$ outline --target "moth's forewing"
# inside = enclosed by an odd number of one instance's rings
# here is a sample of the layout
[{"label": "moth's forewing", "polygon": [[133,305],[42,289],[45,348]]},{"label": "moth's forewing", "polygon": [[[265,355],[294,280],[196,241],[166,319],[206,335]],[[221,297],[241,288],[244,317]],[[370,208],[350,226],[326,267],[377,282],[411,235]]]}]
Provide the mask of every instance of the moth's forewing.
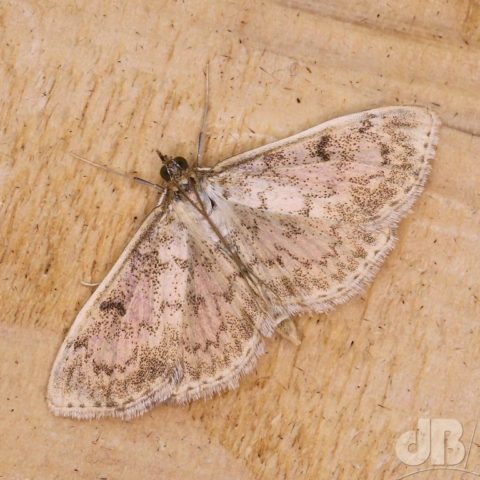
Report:
[{"label": "moth's forewing", "polygon": [[[180,310],[161,303],[161,295],[186,287],[186,276],[179,265],[179,260],[188,261],[186,234],[178,228],[178,224],[166,210],[166,204],[154,210],[146,220],[106,277],[79,313],[62,345],[53,367],[48,388],[48,404],[55,414],[80,418],[88,418],[117,415],[127,418],[169,397],[182,374],[182,368],[177,353],[173,347],[180,335]],[[172,253],[177,258],[177,262],[172,262]]]},{"label": "moth's forewing", "polygon": [[394,244],[396,225],[411,207],[423,188],[430,170],[429,161],[433,158],[438,135],[439,121],[434,112],[418,107],[390,107],[367,111],[335,119],[288,138],[226,160],[215,167],[209,179],[208,194],[214,198],[234,234],[240,254],[256,274],[267,282],[276,293],[275,307],[282,319],[282,306],[293,312],[304,311],[322,312],[346,300],[363,288],[373,276]]}]

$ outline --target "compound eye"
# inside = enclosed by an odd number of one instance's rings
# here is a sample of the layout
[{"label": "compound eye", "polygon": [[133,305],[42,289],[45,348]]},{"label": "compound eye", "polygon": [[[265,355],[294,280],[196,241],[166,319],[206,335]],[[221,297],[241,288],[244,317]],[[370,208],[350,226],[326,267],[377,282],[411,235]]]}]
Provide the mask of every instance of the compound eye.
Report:
[{"label": "compound eye", "polygon": [[171,177],[169,172],[166,166],[165,165],[161,167],[160,174],[162,178],[162,179],[168,182],[171,180]]},{"label": "compound eye", "polygon": [[189,166],[187,161],[185,158],[181,157],[175,157],[173,160],[173,162],[175,162],[181,170],[187,170]]}]

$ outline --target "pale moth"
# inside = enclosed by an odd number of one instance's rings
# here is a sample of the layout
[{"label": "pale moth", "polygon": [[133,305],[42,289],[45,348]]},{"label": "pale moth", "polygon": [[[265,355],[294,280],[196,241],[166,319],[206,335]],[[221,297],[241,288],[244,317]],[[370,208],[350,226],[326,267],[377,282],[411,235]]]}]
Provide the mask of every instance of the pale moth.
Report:
[{"label": "pale moth", "polygon": [[[48,387],[48,404],[54,414],[83,419],[111,416],[129,419],[163,402],[179,404],[238,386],[240,376],[250,371],[264,350],[264,342],[284,320],[303,312],[323,313],[361,291],[372,278],[394,244],[396,226],[423,189],[435,151],[439,121],[435,113],[420,107],[385,107],[334,119],[288,138],[229,158],[208,169],[190,165],[184,158],[159,155],[163,163],[161,170],[163,185],[152,185],[160,191],[157,207],[152,211],[114,266],[79,313],[55,360]],[[198,156],[201,160],[205,136],[201,133]]]}]

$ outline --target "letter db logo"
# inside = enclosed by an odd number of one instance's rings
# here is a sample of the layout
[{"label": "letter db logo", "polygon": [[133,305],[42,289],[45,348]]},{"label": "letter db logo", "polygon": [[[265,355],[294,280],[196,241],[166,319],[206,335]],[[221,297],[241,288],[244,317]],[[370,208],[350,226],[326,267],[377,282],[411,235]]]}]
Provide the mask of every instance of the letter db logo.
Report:
[{"label": "letter db logo", "polygon": [[463,433],[463,429],[462,425],[458,420],[452,419],[434,419],[420,418],[418,422],[417,430],[409,431],[402,434],[397,441],[396,446],[396,453],[399,460],[408,465],[415,466],[422,464],[430,457],[432,465],[455,465],[459,463],[464,459],[465,453],[465,448],[460,439]]}]

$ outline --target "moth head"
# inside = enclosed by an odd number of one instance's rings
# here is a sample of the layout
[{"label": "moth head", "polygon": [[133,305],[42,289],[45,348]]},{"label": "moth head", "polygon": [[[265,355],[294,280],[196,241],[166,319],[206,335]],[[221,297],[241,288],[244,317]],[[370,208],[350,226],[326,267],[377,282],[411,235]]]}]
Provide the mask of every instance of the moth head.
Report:
[{"label": "moth head", "polygon": [[161,159],[163,164],[160,170],[160,174],[163,180],[169,182],[173,180],[178,182],[183,179],[186,175],[186,173],[189,169],[189,165],[187,161],[184,157],[179,156],[171,158],[164,155],[157,151],[158,154]]}]

